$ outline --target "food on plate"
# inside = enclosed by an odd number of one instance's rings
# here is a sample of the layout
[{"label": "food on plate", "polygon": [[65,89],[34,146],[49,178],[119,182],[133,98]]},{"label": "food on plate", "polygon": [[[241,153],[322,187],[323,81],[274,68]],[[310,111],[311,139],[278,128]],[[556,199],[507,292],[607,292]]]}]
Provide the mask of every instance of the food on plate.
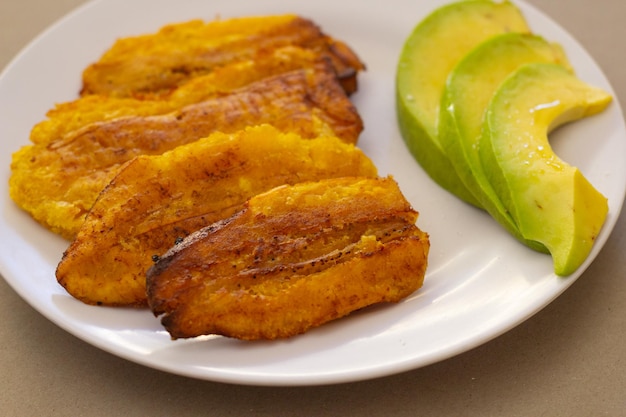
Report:
[{"label": "food on plate", "polygon": [[480,160],[479,149],[484,112],[495,91],[506,77],[523,64],[535,62],[547,62],[558,63],[569,69],[570,65],[561,46],[536,35],[512,33],[495,36],[482,43],[463,58],[449,75],[443,94],[439,118],[439,140],[444,153],[449,157],[460,179],[487,211],[514,236],[539,250],[546,250],[533,241],[524,241],[511,214],[498,198],[485,174]]},{"label": "food on plate", "polygon": [[492,36],[507,32],[530,32],[525,20],[517,8],[511,2],[495,2],[488,0],[457,1],[434,11],[418,24],[406,40],[399,58],[396,77],[396,95],[397,115],[401,133],[410,151],[429,176],[441,186],[469,203],[480,206],[479,202],[463,183],[442,148],[438,138],[438,125],[439,107],[448,74],[461,59],[475,47]]},{"label": "food on plate", "polygon": [[241,210],[229,218],[193,233],[158,259],[147,275],[147,288],[149,304],[154,314],[162,317],[162,323],[173,339],[215,334],[247,340],[287,338],[296,335],[370,305],[383,302],[396,302],[410,295],[422,285],[427,264],[430,238],[415,225],[417,214],[406,200],[392,178],[337,178],[279,187],[252,197]]},{"label": "food on plate", "polygon": [[327,178],[351,176],[377,177],[377,170],[369,158],[359,149],[332,136],[305,140],[296,133],[284,133],[269,125],[248,127],[230,134],[218,132],[207,137],[159,155],[139,155],[123,166],[102,192],[89,212],[76,237],[64,254],[56,273],[59,283],[74,297],[88,304],[146,306],[145,272],[152,264],[152,256],[161,255],[178,240],[199,229],[231,215],[240,209],[248,198],[277,186]]},{"label": "food on plate", "polygon": [[[579,170],[558,159],[549,146],[547,132],[564,122],[603,110],[612,99],[607,93],[576,80],[574,70],[561,46],[531,33],[521,13],[512,3],[487,0],[466,0],[442,6],[419,23],[407,40],[398,63],[396,89],[397,114],[401,132],[409,149],[426,172],[443,188],[465,201],[485,210],[506,230],[529,248],[552,255],[555,275],[568,275],[575,271],[587,257],[607,214],[607,201],[582,175]],[[566,86],[576,86],[570,93],[558,83],[550,89],[540,68],[550,68],[551,80],[556,82],[555,73],[562,74]],[[523,91],[522,84],[536,95],[531,97]],[[558,166],[563,172],[557,175],[552,169]],[[548,89],[545,95],[539,94],[542,88]],[[530,79],[532,73],[538,77],[534,82]]]},{"label": "food on plate", "polygon": [[12,199],[36,220],[51,230],[69,239],[73,238],[101,190],[119,170],[122,165],[137,155],[158,154],[208,135],[215,131],[234,132],[250,125],[270,123],[283,131],[293,131],[305,137],[313,137],[325,134],[335,135],[350,143],[355,143],[363,127],[359,114],[339,85],[333,71],[322,61],[309,68],[298,69],[259,80],[243,87],[167,113],[153,116],[126,116],[88,124],[51,141],[24,147],[13,155],[10,191]]},{"label": "food on plate", "polygon": [[607,200],[583,175],[580,170],[567,164],[554,153],[547,139],[548,131],[564,123],[601,112],[611,101],[611,96],[605,91],[585,83],[563,67],[555,64],[536,63],[523,65],[501,84],[488,106],[485,118],[485,126],[480,143],[480,156],[488,178],[504,206],[511,214],[524,238],[545,245],[552,255],[555,273],[559,275],[568,275],[575,271],[587,257],[604,222],[608,211]]},{"label": "food on plate", "polygon": [[344,43],[327,35],[312,21],[296,15],[285,15],[244,17],[206,22],[198,20],[168,25],[153,33],[120,39],[95,62],[84,70],[81,95],[93,94],[123,97],[156,97],[169,94],[171,90],[185,83],[191,78],[209,73],[217,68],[235,61],[250,59],[262,51],[267,51],[286,46],[295,46],[312,50],[329,61],[348,95],[356,90],[356,74],[365,67],[354,52]]},{"label": "food on plate", "polygon": [[56,281],[73,297],[88,305],[148,307],[161,319],[173,339],[213,333],[247,340],[286,338],[373,304],[400,301],[422,286],[430,247],[429,237],[416,226],[417,215],[391,177],[379,178],[376,166],[356,145],[364,124],[349,96],[357,90],[357,74],[366,67],[346,44],[323,33],[312,21],[293,15],[233,18],[205,23],[199,20],[169,25],[155,33],[119,39],[100,59],[84,70],[80,98],[56,105],[31,131],[30,143],[13,155],[9,182],[11,198],[41,224],[71,241],[56,269]]}]

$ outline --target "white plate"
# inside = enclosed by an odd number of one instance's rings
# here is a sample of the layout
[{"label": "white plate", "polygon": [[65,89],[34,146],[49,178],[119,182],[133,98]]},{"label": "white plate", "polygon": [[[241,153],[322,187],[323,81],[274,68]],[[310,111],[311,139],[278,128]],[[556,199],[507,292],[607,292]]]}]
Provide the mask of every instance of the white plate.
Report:
[{"label": "white plate", "polygon": [[[615,101],[605,113],[564,128],[553,134],[552,144],[563,158],[578,166],[609,200],[609,217],[587,262],[572,276],[563,279],[553,275],[550,257],[530,251],[512,239],[484,213],[462,203],[433,184],[405,149],[396,125],[393,95],[395,67],[401,46],[415,24],[436,7],[443,5],[443,0],[344,1],[328,0],[266,0],[253,2],[244,0],[109,0],[91,2],[72,13],[35,39],[6,69],[0,78],[0,137],[2,141],[0,195],[0,272],[21,297],[53,322],[92,345],[132,361],[172,373],[209,380],[258,385],[308,385],[344,382],[377,377],[420,367],[462,353],[505,332],[537,312],[569,287],[601,250],[618,217],[626,189],[626,134],[619,104]],[[249,343],[218,337],[173,342],[150,312],[85,306],[67,295],[54,279],[54,270],[67,243],[39,226],[9,200],[7,186],[11,153],[27,143],[30,129],[55,103],[74,99],[79,91],[81,70],[95,59],[119,37],[155,31],[163,24],[191,19],[294,12],[314,19],[328,34],[348,42],[367,64],[368,69],[360,78],[360,89],[354,99],[367,125],[359,145],[372,157],[382,174],[392,173],[420,215],[418,225],[431,234],[432,248],[425,287],[398,305],[376,306],[286,341]],[[563,44],[581,79],[614,92],[595,62],[574,39],[548,18],[525,3],[517,1],[536,33]]]}]

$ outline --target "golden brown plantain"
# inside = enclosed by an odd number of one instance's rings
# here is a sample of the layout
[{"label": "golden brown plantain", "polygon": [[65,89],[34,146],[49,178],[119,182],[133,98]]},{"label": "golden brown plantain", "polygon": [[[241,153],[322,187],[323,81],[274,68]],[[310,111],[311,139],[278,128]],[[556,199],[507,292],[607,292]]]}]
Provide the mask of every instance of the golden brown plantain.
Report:
[{"label": "golden brown plantain", "polygon": [[98,61],[84,69],[82,95],[90,94],[109,95],[120,97],[152,97],[166,94],[196,76],[205,74],[234,61],[250,59],[260,52],[291,45],[309,49],[328,59],[346,92],[351,93],[356,90],[356,74],[365,68],[354,52],[345,44],[324,34],[312,21],[293,15],[234,18],[222,21],[218,20],[206,23],[200,20],[168,25],[155,33],[119,39]]},{"label": "golden brown plantain", "polygon": [[208,334],[218,334],[247,340],[284,338],[298,334],[372,304],[384,302],[396,302],[408,296],[422,286],[430,247],[428,236],[415,225],[418,214],[411,207],[392,178],[337,178],[279,187],[251,198],[242,210],[231,217],[194,233],[159,258],[147,272],[147,289],[149,305],[156,316],[163,315],[162,322],[172,338],[188,338]]},{"label": "golden brown plantain", "polygon": [[284,131],[293,131],[306,138],[332,133],[348,142],[355,143],[363,126],[357,111],[342,90],[325,62],[321,61],[312,67],[293,71],[260,80],[226,94],[184,107],[174,112],[155,116],[129,116],[89,124],[54,141],[25,147],[14,154],[11,167],[10,194],[13,200],[36,220],[51,230],[69,239],[73,238],[98,194],[117,172],[122,164],[140,154],[159,154],[217,131],[234,132],[246,126],[269,123]]},{"label": "golden brown plantain", "polygon": [[283,133],[268,125],[245,128],[233,134],[216,133],[208,137],[157,156],[140,156],[127,163],[100,195],[89,213],[76,238],[68,248],[58,266],[56,274],[58,281],[73,296],[89,304],[146,306],[145,273],[152,263],[152,256],[162,254],[180,238],[235,213],[249,197],[279,185],[332,177],[357,175],[373,177],[377,176],[375,166],[359,149],[334,137],[321,137],[305,141],[295,133]]},{"label": "golden brown plantain", "polygon": [[127,116],[152,116],[172,112],[185,106],[197,103],[223,95],[263,79],[295,70],[313,67],[323,59],[314,51],[292,46],[287,46],[268,51],[262,50],[250,59],[237,61],[220,67],[208,74],[196,77],[174,90],[168,95],[154,100],[130,98],[122,98],[98,95],[87,95],[72,101],[58,104],[46,114],[47,118],[34,126],[29,139],[36,144],[47,144],[92,123],[106,121]]}]

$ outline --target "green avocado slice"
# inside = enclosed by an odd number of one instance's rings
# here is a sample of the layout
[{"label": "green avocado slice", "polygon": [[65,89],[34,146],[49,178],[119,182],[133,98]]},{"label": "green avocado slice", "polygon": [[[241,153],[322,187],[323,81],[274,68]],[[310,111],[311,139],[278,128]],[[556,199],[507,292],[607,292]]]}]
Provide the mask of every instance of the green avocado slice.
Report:
[{"label": "green avocado slice", "polygon": [[510,213],[524,239],[541,243],[548,249],[553,259],[554,271],[557,275],[566,276],[575,271],[586,259],[605,220],[608,210],[607,200],[583,175],[580,170],[561,160],[553,151],[548,140],[548,132],[565,123],[598,113],[608,106],[612,99],[608,93],[582,81],[562,66],[554,64],[535,63],[522,66],[503,82],[497,90],[487,108],[479,149],[480,158],[487,177],[504,206]]},{"label": "green avocado slice", "polygon": [[523,64],[535,62],[545,62],[558,63],[571,70],[569,63],[561,46],[547,41],[541,37],[529,34],[509,33],[496,36],[482,43],[461,60],[449,76],[443,94],[439,122],[439,139],[442,147],[463,183],[476,198],[484,209],[513,235],[535,249],[546,252],[545,246],[524,240],[510,214],[504,207],[492,188],[482,168],[478,151],[484,113],[487,106],[494,93],[505,78]]}]

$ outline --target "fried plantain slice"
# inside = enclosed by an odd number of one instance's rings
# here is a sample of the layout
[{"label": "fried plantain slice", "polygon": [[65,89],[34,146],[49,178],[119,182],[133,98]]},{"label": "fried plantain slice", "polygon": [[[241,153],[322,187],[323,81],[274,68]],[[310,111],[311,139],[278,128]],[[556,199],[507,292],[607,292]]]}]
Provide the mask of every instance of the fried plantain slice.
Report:
[{"label": "fried plantain slice", "polygon": [[298,334],[372,304],[384,302],[397,302],[422,287],[430,245],[428,236],[415,225],[418,213],[412,209],[392,178],[336,178],[278,187],[250,199],[242,210],[231,217],[194,233],[159,258],[147,272],[147,289],[149,305],[156,316],[163,315],[162,322],[173,339],[215,334],[247,340],[285,338]]},{"label": "fried plantain slice", "polygon": [[83,75],[82,95],[95,94],[122,97],[158,97],[185,83],[191,78],[208,73],[232,62],[253,57],[260,51],[267,51],[290,45],[309,49],[329,60],[345,91],[349,94],[357,90],[356,75],[365,68],[355,53],[344,43],[325,34],[310,20],[294,15],[244,17],[206,22],[199,20],[167,25],[155,33],[119,39],[99,60],[85,69]]},{"label": "fried plantain slice", "polygon": [[35,144],[47,144],[88,125],[97,122],[102,122],[126,116],[153,116],[172,112],[186,106],[224,95],[258,81],[294,70],[315,67],[323,58],[313,51],[294,46],[286,46],[267,51],[263,49],[249,59],[236,61],[220,67],[207,74],[193,78],[167,95],[154,99],[123,98],[99,95],[87,95],[71,101],[57,104],[47,112],[46,119],[36,124],[31,131],[30,141]]},{"label": "fried plantain slice", "polygon": [[126,164],[99,196],[74,240],[65,252],[56,272],[59,283],[74,297],[88,304],[145,306],[147,302],[145,288],[145,273],[152,263],[152,255],[162,255],[178,239],[237,212],[249,197],[282,184],[291,184],[302,181],[355,175],[373,177],[377,175],[375,166],[365,154],[353,145],[344,143],[335,137],[322,137],[306,140],[294,133],[283,133],[268,124],[248,128],[231,134],[215,133],[208,137],[157,156],[138,156]]},{"label": "fried plantain slice", "polygon": [[352,143],[356,141],[363,127],[359,114],[340,87],[326,62],[320,61],[313,67],[295,70],[264,79],[196,104],[192,104],[170,113],[154,116],[131,116],[93,123],[71,132],[52,142],[26,146],[14,154],[11,166],[12,172],[9,183],[11,198],[37,221],[49,229],[69,239],[73,238],[99,193],[119,170],[122,164],[136,156],[160,154],[177,146],[191,142],[217,131],[234,132],[246,126],[270,123],[283,131],[293,131],[306,138],[327,134],[332,134]]}]

